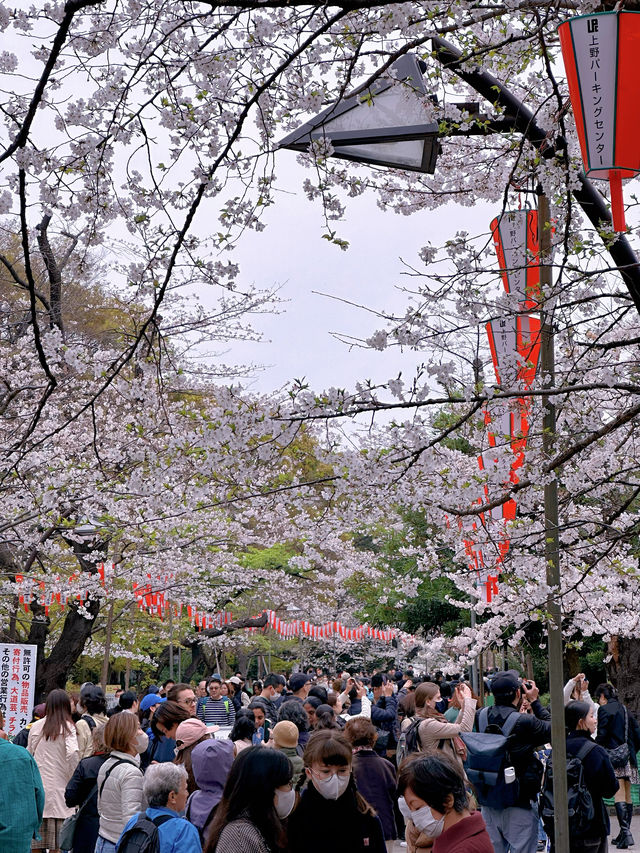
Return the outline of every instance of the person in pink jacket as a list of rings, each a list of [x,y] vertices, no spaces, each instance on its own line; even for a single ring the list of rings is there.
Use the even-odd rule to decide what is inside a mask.
[[[48,694],[45,709],[45,716],[33,724],[29,731],[27,749],[33,756],[40,772],[45,793],[45,800],[42,825],[40,831],[41,839],[32,843],[32,849],[49,849],[50,853],[57,853],[60,849],[58,838],[64,819],[74,814],[74,809],[66,806],[64,795],[65,789],[79,761],[79,751],[76,730],[71,714],[71,703],[66,691],[56,688]]]
[[[406,821],[410,821],[421,834],[433,840],[432,853],[495,853],[481,813],[471,810],[464,777],[455,759],[439,753],[431,755],[418,754],[401,765],[398,776],[399,808]]]

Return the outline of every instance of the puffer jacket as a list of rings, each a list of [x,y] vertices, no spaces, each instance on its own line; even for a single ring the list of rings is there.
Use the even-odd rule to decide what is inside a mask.
[[[100,769],[98,776],[98,811],[100,816],[99,835],[110,842],[116,843],[129,819],[138,812],[144,810],[143,799],[143,775],[139,768],[139,757],[113,750]],[[122,762],[112,770],[103,787],[106,774],[117,761]]]

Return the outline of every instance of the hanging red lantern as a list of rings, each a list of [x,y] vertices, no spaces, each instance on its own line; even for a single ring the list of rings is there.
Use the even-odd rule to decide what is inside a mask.
[[[491,222],[491,230],[505,289],[507,293],[516,295],[521,307],[526,310],[533,310],[538,306],[540,299],[540,289],[538,223],[537,211],[528,209],[505,212]]]
[[[619,11],[577,16],[561,24],[558,29],[569,89],[586,175],[596,179],[609,179],[614,231],[626,232],[621,179],[633,177],[640,172],[640,147],[637,142],[640,131],[640,117],[637,81],[637,64],[640,51],[640,12]]]

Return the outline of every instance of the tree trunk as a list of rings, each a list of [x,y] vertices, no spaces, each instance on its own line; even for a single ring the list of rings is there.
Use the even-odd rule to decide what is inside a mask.
[[[40,697],[56,688],[65,688],[66,683],[70,669],[83,652],[85,645],[91,634],[95,620],[100,610],[100,599],[90,599],[84,603],[83,608],[90,614],[88,618],[78,612],[79,603],[70,604],[60,636],[48,657],[38,667],[36,679],[36,695]],[[38,659],[40,663],[40,646]]]
[[[637,718],[640,712],[640,639],[615,636],[609,641],[608,650],[611,656],[608,666],[609,677],[619,693],[620,698]]]

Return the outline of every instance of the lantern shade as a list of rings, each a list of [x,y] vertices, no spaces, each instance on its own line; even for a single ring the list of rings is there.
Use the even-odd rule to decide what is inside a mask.
[[[640,173],[640,95],[637,83],[638,57],[640,53],[640,12],[619,11],[577,16],[561,24],[558,30],[585,171],[590,178],[610,180],[614,226],[617,231],[626,230],[622,197],[621,180]]]
[[[439,149],[437,123],[432,122],[426,100],[427,94],[417,58],[409,53],[395,62],[390,69],[392,75],[379,78],[365,91],[348,97],[325,110],[282,140],[277,147],[305,152],[313,141],[325,139],[331,142],[334,156],[353,161],[433,174]]]
[[[538,230],[538,218],[537,211],[529,209],[507,211],[492,221],[490,226],[506,293],[517,295],[520,307],[526,310],[533,310],[538,306],[540,299],[540,280]]]
[[[523,381],[526,387],[530,387],[534,380],[540,352],[540,319],[534,315],[523,314],[521,315],[510,315],[490,321],[486,326],[492,358],[498,384],[508,385],[517,379]]]

